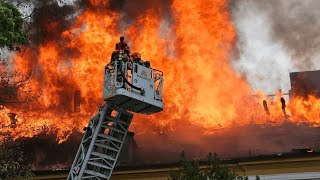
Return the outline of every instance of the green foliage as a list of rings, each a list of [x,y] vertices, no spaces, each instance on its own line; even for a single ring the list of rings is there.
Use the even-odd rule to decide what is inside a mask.
[[[212,155],[211,152],[208,156],[208,168],[206,168],[205,173],[206,176],[211,177],[208,179],[213,180],[222,179],[226,180],[241,179],[247,179],[247,177],[238,176],[238,175],[230,170],[226,165],[222,164],[221,159],[220,161],[216,154]]]
[[[15,50],[19,49],[15,46],[27,43],[27,36],[25,32],[23,32],[23,22],[24,22],[21,14],[18,10],[13,4],[4,2],[0,2],[0,48],[7,47],[11,50]]]
[[[0,180],[12,180],[25,179],[29,179],[33,176],[31,167],[31,163],[25,158],[21,149],[21,145],[17,143],[10,139],[7,139],[3,141],[5,142],[1,142],[0,147]]]
[[[199,162],[197,161],[188,161],[184,152],[182,152],[180,162],[181,168],[177,170],[174,170],[170,171],[170,180],[223,180],[246,180],[249,178],[245,176],[240,176],[235,173],[232,171],[225,165],[219,159],[216,154],[212,155],[211,152],[208,156],[208,158],[207,167],[202,170],[200,169]],[[257,180],[260,178],[257,175]]]
[[[186,156],[184,152],[182,152],[181,157],[180,163],[182,167],[179,170],[175,171],[170,171],[170,176],[172,180],[186,180],[190,179],[197,180],[205,180],[205,178],[204,174],[200,171],[200,167],[198,161],[188,161]]]

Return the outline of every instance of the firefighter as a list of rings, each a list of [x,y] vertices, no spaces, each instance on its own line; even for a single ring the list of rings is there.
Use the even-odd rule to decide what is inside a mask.
[[[141,59],[141,57],[140,53],[133,53],[131,56],[133,62],[136,63],[141,64],[139,65],[144,65],[144,66],[149,68],[150,67],[150,63],[151,62],[147,61],[146,62]]]
[[[132,54],[131,57],[133,62],[135,63],[139,63],[140,64],[142,60],[141,61],[141,57],[140,53],[136,53],[136,52]]]
[[[263,106],[265,111],[267,115],[271,115],[270,114],[267,102],[266,100],[263,100]]]
[[[144,64],[145,67],[150,68],[150,61],[145,61]]]
[[[129,47],[125,41],[123,36],[120,37],[120,42],[118,43],[116,43],[115,51],[112,53],[111,58],[111,63],[117,61],[117,82],[123,82],[123,77],[121,75],[121,71],[122,71],[120,67],[121,67],[122,63],[116,60],[120,60],[121,58],[121,61],[126,62],[130,61],[130,51]],[[128,67],[128,69],[131,69],[131,67]],[[124,83],[123,84],[124,86]]]
[[[281,106],[284,116],[287,117],[286,110],[286,102],[284,98],[282,96],[280,100],[282,106]]]
[[[116,50],[120,51],[120,54],[122,50],[123,51],[125,55],[129,58],[130,56],[130,49],[128,45],[124,40],[124,38],[122,35],[120,38],[120,42],[116,44]]]
[[[116,47],[111,56],[111,62],[115,62],[114,61],[119,58],[119,55],[123,55],[123,60],[126,61],[130,59],[130,49],[126,42],[125,43],[124,38],[122,35],[120,38],[120,42],[116,44]]]

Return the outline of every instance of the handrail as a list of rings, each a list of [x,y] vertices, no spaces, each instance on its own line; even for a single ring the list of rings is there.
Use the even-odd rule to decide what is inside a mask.
[[[105,69],[112,73],[115,73],[117,70],[123,79],[124,83],[131,87],[132,88],[137,90],[141,92],[141,96],[145,94],[145,90],[141,87],[139,87],[133,84],[128,80],[126,75],[127,75],[128,66],[132,65],[131,66],[132,72],[131,77],[132,77],[134,73],[133,68],[134,70],[134,63],[131,61],[124,61],[120,59],[116,59],[118,60],[113,61],[106,65]],[[154,93],[155,99],[160,100],[162,99],[163,83],[163,72],[161,71],[150,67],[153,81],[154,81]],[[114,70],[113,71],[113,72],[110,71]],[[156,94],[157,92],[157,96]]]

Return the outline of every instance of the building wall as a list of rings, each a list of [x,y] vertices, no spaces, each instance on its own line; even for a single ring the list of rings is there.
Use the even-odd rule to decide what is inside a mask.
[[[316,71],[310,71],[298,72],[294,72],[290,73],[291,91],[290,90],[291,95],[296,96],[306,97],[311,94],[313,94],[317,96],[318,97],[320,97],[320,70]]]
[[[257,174],[263,179],[272,179],[276,180],[281,179],[281,180],[290,179],[320,179],[320,156],[315,157],[306,157],[279,159],[275,158],[271,160],[243,161],[245,162],[234,163],[228,164],[233,170],[237,172],[241,175],[245,175],[249,176],[249,179],[254,179]],[[110,180],[168,180],[170,170],[173,170],[179,168],[176,166],[169,166],[155,167],[146,167],[148,166],[140,167],[121,167],[125,170],[115,170]],[[56,171],[55,174],[49,172],[45,174],[35,176],[34,179],[41,180],[48,180],[46,179],[55,180],[66,179],[68,174],[67,169],[63,172]],[[202,168],[206,168],[203,165]]]

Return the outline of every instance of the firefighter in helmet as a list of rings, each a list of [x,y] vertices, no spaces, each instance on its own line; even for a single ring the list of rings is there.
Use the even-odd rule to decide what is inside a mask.
[[[122,55],[124,59],[122,60],[129,60],[130,58],[130,49],[126,42],[125,43],[124,38],[122,35],[120,38],[120,42],[116,44],[116,47],[114,52],[112,53],[111,58],[111,62],[113,62],[117,59],[118,59],[119,56]]]
[[[141,54],[136,52],[131,55],[132,61],[135,63],[139,63],[137,64],[143,65],[144,63],[144,62],[141,58]]]
[[[130,56],[130,49],[128,45],[124,40],[124,38],[122,35],[120,38],[120,42],[116,44],[116,50],[119,50],[121,54],[121,51],[123,51],[125,55],[129,58]]]
[[[143,61],[141,58],[141,54],[136,52],[132,54],[131,57],[133,62],[136,63],[137,63],[141,65],[145,65],[144,66],[149,68],[150,66],[150,62],[148,61]]]

